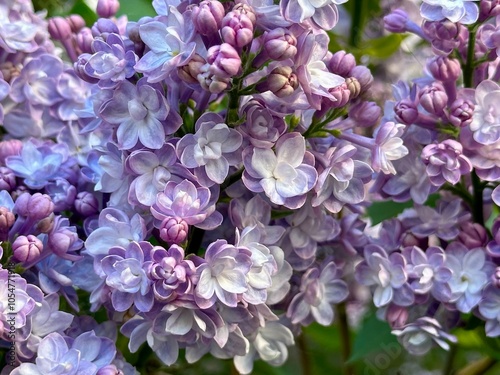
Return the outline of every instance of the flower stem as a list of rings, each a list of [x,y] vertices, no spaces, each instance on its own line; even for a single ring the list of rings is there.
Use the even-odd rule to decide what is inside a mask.
[[[299,353],[300,355],[301,361],[302,375],[312,375],[311,362],[309,356],[309,354],[307,344],[305,338],[304,333],[302,333],[296,338]]]
[[[451,345],[443,371],[443,375],[451,375],[454,373],[453,370],[454,361],[457,353],[457,349],[458,349],[457,345]]]
[[[342,366],[342,375],[352,375],[353,371],[351,366],[348,362],[351,355],[351,341],[348,320],[347,321],[346,305],[345,303],[341,303],[336,306],[336,312],[339,325],[339,330],[341,342]]]
[[[483,185],[480,180],[475,171],[472,171],[471,175],[473,190],[473,201],[474,203],[472,208],[473,212],[474,221],[478,223],[483,226],[484,226],[483,198]]]
[[[350,45],[354,47],[359,47],[361,42],[361,36],[363,31],[364,11],[365,3],[364,5],[364,0],[353,0],[352,20],[350,34]]]
[[[492,358],[486,357],[471,363],[459,371],[458,370],[457,375],[478,375],[483,374],[488,370],[492,368],[497,362],[498,361]]]
[[[467,53],[467,57],[465,66],[463,66],[463,73],[464,87],[468,88],[472,87],[473,80],[474,60],[475,41],[476,35],[476,27],[472,27],[474,28],[469,29],[469,37]]]

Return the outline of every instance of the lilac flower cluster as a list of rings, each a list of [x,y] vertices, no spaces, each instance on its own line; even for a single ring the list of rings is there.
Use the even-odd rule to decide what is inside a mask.
[[[500,98],[497,25],[500,6],[488,2],[425,0],[421,7],[422,27],[411,21],[399,8],[384,18],[387,31],[415,33],[432,47],[424,77],[394,85],[394,102],[385,103],[385,113],[375,101],[372,72],[347,51],[328,51],[330,30],[338,22],[340,2],[289,1],[152,1],[157,15],[134,22],[115,17],[119,4],[114,0],[98,0],[98,21],[89,28],[79,16],[44,18],[25,0],[0,1],[0,122],[4,136],[0,144],[0,195],[1,293],[7,294],[7,263],[16,265],[16,367],[12,374],[134,374],[136,370],[122,359],[116,345],[118,327],[132,353],[147,344],[166,366],[176,363],[181,348],[190,364],[207,354],[233,361],[240,374],[250,373],[257,358],[276,366],[284,363],[301,327],[315,322],[326,326],[334,323],[336,306],[360,302],[352,291],[361,286],[373,292],[373,303],[405,348],[412,354],[424,354],[436,343],[446,350],[455,339],[449,332],[464,314],[473,313],[485,322],[486,336],[500,336],[500,219],[487,216],[500,201],[500,113],[495,102]],[[373,200],[413,201],[413,207],[375,227],[366,218],[366,208]],[[76,317],[85,297],[91,315],[105,309],[109,320],[101,324],[86,316]],[[0,310],[0,339],[7,341],[5,328],[10,311]],[[54,40],[63,48],[73,65],[60,59]],[[70,308],[58,309],[61,295]]]

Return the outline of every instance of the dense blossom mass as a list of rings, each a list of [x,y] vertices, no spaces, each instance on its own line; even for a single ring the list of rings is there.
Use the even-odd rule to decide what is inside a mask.
[[[255,359],[282,366],[301,328],[314,322],[327,326],[345,318],[345,307],[373,304],[404,348],[413,355],[425,355],[435,344],[447,350],[457,340],[452,329],[465,325],[469,315],[483,322],[485,336],[500,337],[500,220],[496,217],[500,203],[500,3],[494,0],[464,1],[424,0],[419,3],[421,26],[402,9],[394,9],[383,18],[388,33],[414,33],[428,49],[425,67],[411,82],[381,82],[348,51],[329,49],[333,29],[341,18],[344,1],[250,0],[152,1],[156,15],[133,22],[117,16],[118,0],[97,1],[98,22],[88,26],[80,16],[46,18],[44,13],[35,12],[30,0],[0,0],[0,295],[0,344],[13,352],[2,375],[135,374],[139,371],[124,358],[117,344],[125,336],[131,353],[148,346],[165,366],[176,363],[181,349],[190,364],[207,354],[232,361],[239,374],[251,373]],[[366,213],[371,202],[388,200],[406,203],[404,211],[379,223],[372,223]],[[392,84],[394,101],[380,102],[377,89]]]

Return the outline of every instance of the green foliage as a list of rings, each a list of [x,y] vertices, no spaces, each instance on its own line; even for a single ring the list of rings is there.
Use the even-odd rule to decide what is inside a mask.
[[[97,20],[97,16],[95,12],[89,7],[85,1],[81,0],[76,0],[78,1],[75,1],[73,6],[68,13],[71,14],[78,14],[83,17],[85,21],[87,26],[90,26],[94,24]]]
[[[132,21],[138,21],[141,17],[150,16],[155,16],[156,14],[152,5],[152,0],[127,0],[120,2],[120,8],[117,15],[119,16],[123,15],[127,15],[128,19]]]

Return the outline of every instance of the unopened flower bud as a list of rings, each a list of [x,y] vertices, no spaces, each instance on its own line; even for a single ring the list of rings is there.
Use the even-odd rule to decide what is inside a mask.
[[[360,85],[361,90],[361,94],[367,90],[371,87],[372,84],[374,79],[370,70],[365,66],[361,65],[357,65],[350,71],[349,76],[357,79]]]
[[[449,108],[449,112],[447,117],[451,124],[458,127],[466,127],[472,122],[475,106],[473,102],[469,100],[459,98],[454,101]]]
[[[452,82],[456,81],[461,74],[461,68],[459,60],[449,58],[444,56],[438,56],[429,60],[427,66],[430,72],[435,79],[445,82]]]
[[[30,263],[38,258],[43,250],[43,244],[40,239],[33,235],[23,236],[25,235],[21,235],[16,238],[16,240],[12,243],[12,247],[14,258],[20,262],[25,263]]]
[[[333,54],[329,62],[328,67],[331,72],[339,75],[344,77],[348,76],[350,72],[356,65],[355,57],[351,54],[341,50]]]
[[[353,99],[357,98],[360,95],[361,91],[361,86],[357,78],[353,77],[350,77],[346,78],[345,82],[350,92],[350,98]]]
[[[495,271],[494,272],[491,277],[493,287],[500,288],[500,267],[496,267]]]
[[[198,6],[194,6],[192,10],[192,21],[194,25],[196,30],[202,35],[208,36],[218,32],[221,27],[223,17],[224,19],[225,12],[224,8],[221,2],[214,0],[202,0]]]
[[[270,58],[274,60],[279,61],[287,59],[292,58],[296,55],[297,51],[296,44],[297,46],[297,41],[295,37],[289,30],[282,28],[276,28],[265,34],[263,38],[263,46],[264,50]]]
[[[74,203],[75,208],[78,213],[84,217],[88,217],[92,215],[97,214],[99,208],[99,204],[96,197],[91,193],[86,191],[82,191],[77,194]]]
[[[244,14],[235,14],[234,12],[230,12],[223,18],[222,22],[221,35],[224,42],[229,44],[237,48],[241,48],[249,44],[253,39],[253,24],[249,18]]]
[[[75,39],[77,47],[81,52],[82,53],[93,53],[92,44],[93,40],[94,42],[94,37],[92,36],[92,32],[89,28],[85,27],[84,26],[77,34]]]
[[[178,75],[180,79],[187,83],[194,84],[199,82],[197,77],[201,72],[201,67],[206,64],[205,60],[200,54],[195,53],[187,64],[182,66],[178,67]]]
[[[403,9],[397,9],[392,12],[383,18],[384,24],[384,28],[388,31],[394,33],[403,33],[407,31],[406,25],[408,21],[408,15]]]
[[[23,147],[23,143],[20,140],[14,139],[10,140],[2,141],[0,143],[0,165],[6,166],[5,161],[8,156],[16,156],[21,154],[21,151]]]
[[[394,106],[395,117],[398,121],[404,124],[409,125],[413,124],[417,119],[419,114],[415,102],[406,98],[396,103],[395,108]]]
[[[14,215],[8,208],[1,206],[0,207],[0,241],[4,241],[8,239],[8,234],[10,229],[13,225],[15,221],[16,220]]]
[[[407,323],[409,315],[408,309],[397,305],[392,304],[387,308],[386,315],[386,319],[390,326],[394,329],[399,328],[403,326]]]
[[[479,17],[479,21],[483,21],[491,17],[495,17],[500,14],[500,0],[481,0],[479,4],[480,12]]]
[[[77,33],[78,32],[86,26],[85,20],[79,15],[75,14],[69,15],[66,19],[68,22],[73,33]]]
[[[96,10],[97,15],[102,18],[110,18],[115,16],[119,9],[120,5],[118,0],[98,0]]]
[[[356,104],[349,109],[349,118],[353,120],[358,126],[363,127],[368,127],[376,125],[380,119],[382,114],[381,108],[374,102],[365,101],[361,101]]]
[[[52,212],[50,215],[43,219],[39,221],[36,225],[36,230],[37,230],[42,233],[49,233],[52,229],[54,225],[55,216]]]
[[[69,38],[73,35],[69,22],[65,18],[61,17],[54,17],[49,19],[48,24],[48,30],[50,35],[54,40],[61,41],[65,40]]]
[[[97,22],[92,26],[91,30],[94,37],[100,36],[106,40],[108,34],[112,33],[119,34],[119,31],[117,26],[112,20],[104,18],[101,18],[97,20]]]
[[[186,240],[188,232],[189,227],[185,220],[181,218],[174,218],[173,217],[164,219],[160,226],[160,238],[166,242],[170,244],[180,244]]]
[[[15,202],[14,211],[18,214],[22,216],[27,217],[33,220],[39,220],[48,217],[54,210],[54,205],[50,197],[46,194],[36,193],[32,195],[28,193],[24,193],[19,196]]]
[[[241,65],[241,61],[240,57],[238,53],[234,48],[234,47],[227,43],[222,43],[224,44],[213,46],[207,50],[207,61],[210,66],[210,72],[219,77],[230,78],[234,76],[239,72]]]
[[[345,82],[335,87],[328,90],[328,91],[337,101],[333,101],[326,97],[323,98],[322,104],[327,106],[329,108],[340,108],[346,105],[350,98],[351,93]]]
[[[420,91],[419,96],[419,102],[425,110],[434,115],[441,116],[443,112],[447,105],[448,97],[443,87],[440,83],[436,82],[434,84],[425,87]]]
[[[198,81],[202,88],[214,94],[218,94],[222,92],[227,89],[230,84],[231,78],[218,76],[211,72],[211,65],[205,64],[200,68],[200,72],[197,77]]]
[[[485,247],[489,240],[487,232],[485,228],[479,224],[470,222],[466,222],[461,224],[461,230],[458,236],[458,241],[462,243],[469,249],[480,247]]]
[[[11,191],[17,186],[16,179],[14,172],[9,168],[5,167],[0,167],[0,190],[5,190],[10,192]]]
[[[266,82],[257,86],[257,89],[262,92],[269,90],[277,96],[281,98],[291,95],[299,85],[298,79],[296,75],[293,71],[291,67],[285,66],[283,67],[279,67],[274,69],[269,76]]]
[[[257,17],[256,16],[254,9],[249,5],[244,3],[238,3],[233,7],[232,12],[233,12],[238,15],[239,14],[243,14],[249,18],[254,26],[255,26]]]

